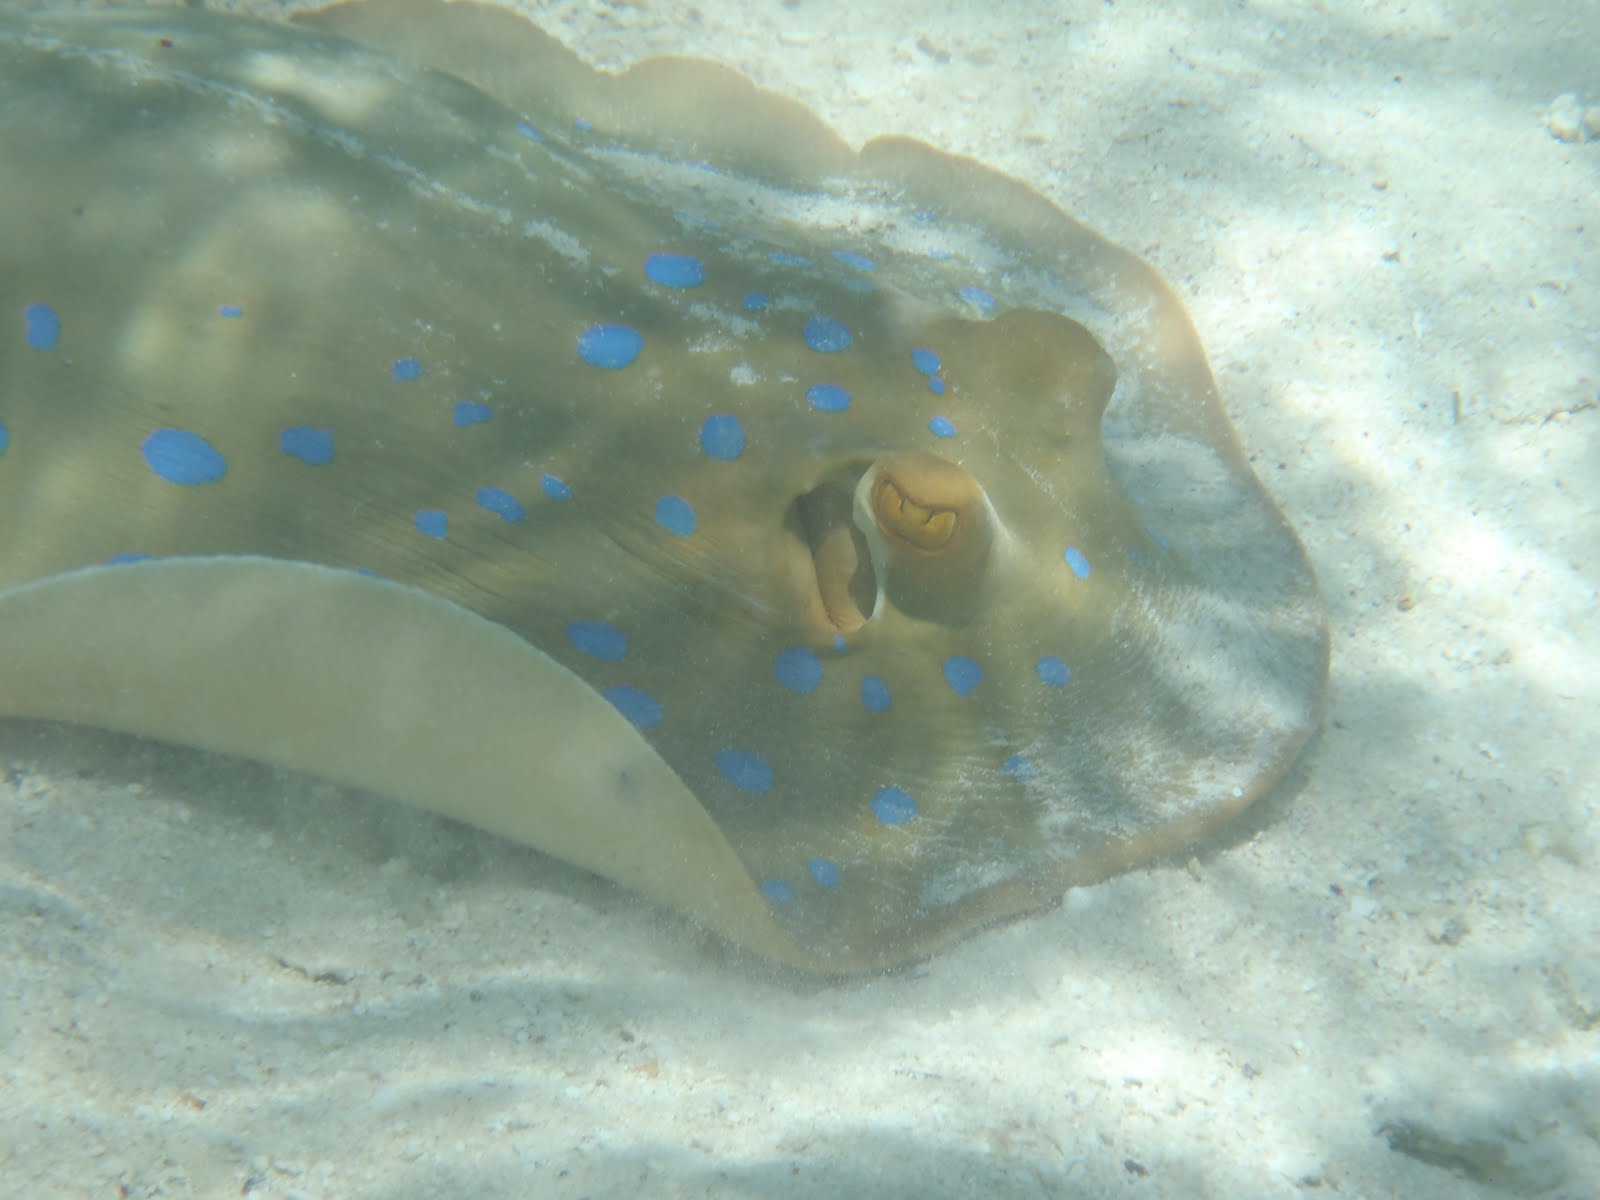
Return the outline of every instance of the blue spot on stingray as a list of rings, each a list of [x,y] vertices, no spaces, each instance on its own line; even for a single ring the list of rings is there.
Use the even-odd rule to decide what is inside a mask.
[[[124,565],[151,560],[155,557],[146,553],[136,552],[122,552],[110,556],[106,561],[106,565]]]
[[[927,224],[933,224],[937,223],[938,219],[937,213],[931,210],[915,210],[911,215],[913,219],[919,222]]]
[[[819,857],[811,859],[808,865],[808,870],[815,882],[822,887],[830,889],[837,886],[840,881],[840,870],[837,864],[829,859]]]
[[[928,386],[930,393],[937,395],[943,395],[948,388],[944,380],[936,378],[930,378],[928,382]]]
[[[713,414],[703,423],[699,436],[700,447],[708,456],[725,461],[733,461],[740,457],[745,447],[745,435],[743,427],[737,417],[729,414]]]
[[[659,724],[663,718],[663,711],[659,702],[647,692],[627,685],[619,685],[605,689],[602,694],[611,703],[634,725],[641,730],[652,728]]]
[[[984,289],[973,285],[968,285],[960,288],[957,293],[960,298],[976,307],[984,313],[991,313],[997,308],[997,303],[994,297]]]
[[[573,122],[574,127],[580,131],[589,132],[594,129],[593,123],[587,119],[583,118],[576,118]]]
[[[393,378],[404,383],[420,379],[424,372],[422,363],[414,357],[404,357],[397,360],[392,364],[391,371]]]
[[[950,420],[942,416],[936,416],[929,421],[929,429],[936,436],[943,438],[950,438],[956,436],[956,427]]]
[[[1151,526],[1147,526],[1147,531],[1158,546],[1164,549],[1171,549],[1170,540],[1162,531],[1155,527]]]
[[[862,254],[852,251],[834,251],[834,258],[841,263],[854,269],[865,272],[872,272],[877,269],[877,265],[873,260]]]
[[[676,288],[694,288],[704,283],[707,274],[702,260],[692,255],[671,253],[654,253],[646,257],[644,271],[648,280],[661,285]]]
[[[1071,680],[1071,672],[1064,660],[1056,656],[1041,656],[1036,663],[1036,671],[1041,681],[1050,686],[1062,686]]]
[[[918,347],[911,352],[911,360],[916,370],[930,377],[937,374],[940,370],[942,365],[939,355],[930,348]]]
[[[882,713],[888,711],[892,702],[890,690],[886,682],[879,677],[869,675],[862,679],[860,687],[861,698],[864,705],[871,713]]]
[[[703,231],[715,231],[721,228],[718,222],[701,214],[677,210],[672,214],[679,223],[687,228]]]
[[[794,898],[793,888],[786,881],[779,879],[766,879],[760,885],[760,889],[765,897],[774,903],[783,904],[791,902]]]
[[[832,640],[832,645],[834,650],[841,655],[849,652],[849,644],[841,634],[835,633]]]
[[[809,694],[820,684],[823,673],[823,664],[816,654],[807,647],[790,647],[781,651],[775,656],[774,665],[777,679],[784,687],[801,694]]]
[[[476,490],[475,499],[480,507],[508,522],[521,522],[526,516],[524,507],[509,491],[496,487],[483,487]]]
[[[448,530],[448,522],[446,514],[441,510],[418,510],[414,515],[414,524],[419,531],[430,538],[439,539],[446,537]]]
[[[25,328],[25,340],[30,347],[41,351],[54,349],[58,342],[61,331],[61,318],[54,308],[44,303],[31,303],[24,308]]]
[[[492,411],[489,405],[474,401],[460,401],[453,406],[451,418],[454,425],[461,428],[489,422],[492,418]]]
[[[769,256],[772,263],[785,266],[804,266],[809,265],[809,258],[786,251],[774,251]]]
[[[628,641],[625,634],[615,627],[603,622],[588,620],[579,620],[569,623],[566,632],[569,642],[578,650],[600,660],[610,662],[620,661],[628,651]]]
[[[918,815],[918,808],[912,797],[903,789],[893,786],[886,786],[879,789],[871,802],[871,808],[881,823],[891,826],[905,824]]]
[[[308,427],[289,427],[280,432],[280,448],[284,454],[298,459],[311,466],[325,466],[334,459],[334,434],[332,430]]]
[[[570,486],[554,474],[544,473],[541,479],[541,489],[547,497],[556,500],[566,500],[571,499],[573,492]]]
[[[515,127],[518,133],[529,140],[541,143],[545,141],[544,134],[527,120],[518,120]]]
[[[1131,565],[1135,567],[1139,567],[1143,565],[1143,556],[1137,546],[1130,546],[1127,551],[1128,558]]]
[[[161,478],[173,483],[187,486],[208,484],[224,478],[228,470],[224,458],[204,437],[191,431],[174,429],[159,429],[150,434],[140,446],[147,466]]]
[[[1006,758],[1002,765],[1005,772],[1019,782],[1026,783],[1035,778],[1036,771],[1031,761],[1025,754],[1015,753]]]
[[[697,517],[694,509],[688,501],[677,495],[668,495],[658,498],[655,507],[655,519],[661,526],[677,536],[686,537],[694,533],[697,523]]]
[[[578,352],[582,361],[591,366],[607,369],[622,369],[632,364],[641,352],[644,344],[643,334],[630,326],[621,324],[595,324],[584,330],[578,337]]]
[[[853,343],[853,334],[843,323],[834,318],[818,314],[810,317],[804,329],[804,340],[812,350],[822,353],[838,353],[847,349]]]
[[[3,454],[9,446],[9,431],[3,422],[0,422],[0,454]]]
[[[218,310],[220,316],[229,319],[240,319],[243,315],[243,310],[241,306],[234,304],[221,304]]]
[[[844,411],[849,408],[852,400],[850,393],[844,388],[834,384],[814,384],[807,388],[806,397],[811,406],[818,411],[831,413]]]
[[[948,684],[958,695],[967,696],[981,683],[983,676],[982,667],[977,661],[967,656],[954,655],[945,659],[942,665],[942,670]]]
[[[771,299],[765,292],[754,291],[745,295],[742,302],[743,308],[748,312],[754,313],[766,310],[771,304]]]
[[[761,756],[750,751],[735,747],[718,752],[714,759],[717,769],[725,780],[744,791],[757,795],[765,794],[774,784],[774,776],[771,767]]]
[[[1076,547],[1069,546],[1063,553],[1063,558],[1075,576],[1080,580],[1088,577],[1091,571],[1090,563],[1081,551]]]

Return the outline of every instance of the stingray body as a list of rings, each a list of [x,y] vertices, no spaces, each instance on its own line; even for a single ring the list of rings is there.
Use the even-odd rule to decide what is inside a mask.
[[[636,887],[775,959],[832,972],[883,966],[1194,838],[1255,798],[1282,773],[1315,726],[1326,669],[1324,618],[1302,549],[1241,458],[1190,322],[1157,276],[1017,183],[905,139],[878,140],[857,155],[801,110],[710,64],[667,60],[613,78],[593,73],[512,15],[464,6],[398,3],[337,9],[294,28],[196,12],[0,15],[0,315],[0,712],[80,721],[228,751],[375,788],[538,845]]]

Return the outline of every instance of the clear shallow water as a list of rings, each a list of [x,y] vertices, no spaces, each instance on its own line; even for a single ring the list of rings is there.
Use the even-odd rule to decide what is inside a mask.
[[[1581,1194],[1593,1165],[1593,774],[1582,755],[1594,707],[1585,378],[1592,379],[1590,251],[1575,239],[1593,160],[1542,133],[1538,114],[1573,86],[1562,12],[1509,24],[1466,8],[1354,15],[1074,12],[1072,28],[1034,26],[1035,39],[931,22],[916,33],[951,63],[918,49],[903,17],[836,38],[772,35],[792,11],[774,7],[696,24],[599,22],[582,35],[597,47],[723,37],[729,58],[869,129],[915,122],[943,134],[977,113],[961,144],[1042,181],[1097,226],[1152,254],[1190,299],[1245,442],[1308,543],[1336,609],[1336,707],[1303,789],[1227,847],[1071,897],[1061,910],[978,938],[908,975],[818,992],[766,980],[636,904],[490,840],[471,837],[271,773],[89,738],[7,726],[5,1028],[6,1081],[27,1107],[8,1164],[48,1195],[100,1184],[149,1193],[379,1194],[396,1188],[519,1195],[531,1184],[613,1191],[649,1176],[669,1190],[753,1194],[1110,1194],[1131,1180],[1175,1194],[1273,1195],[1314,1186],[1423,1195]]]

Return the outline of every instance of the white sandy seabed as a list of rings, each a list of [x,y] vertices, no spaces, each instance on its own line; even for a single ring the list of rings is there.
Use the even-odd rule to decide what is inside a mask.
[[[616,889],[491,838],[246,764],[65,729],[0,726],[0,1193],[24,1197],[789,1197],[1600,1197],[1600,620],[1595,613],[1600,562],[1600,118],[1600,6],[1588,3],[1045,3],[573,0],[540,8],[539,23],[603,66],[669,51],[715,57],[808,104],[851,138],[908,132],[1028,179],[1094,227],[1154,260],[1187,298],[1252,461],[1306,542],[1329,601],[1334,634],[1332,712],[1297,784],[1195,863],[1134,872],[893,976],[825,988],[774,979]]]

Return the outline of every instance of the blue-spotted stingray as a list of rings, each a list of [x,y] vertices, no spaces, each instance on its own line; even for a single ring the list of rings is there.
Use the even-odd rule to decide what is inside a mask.
[[[77,722],[223,751],[366,787],[528,843],[624,883],[769,958],[830,974],[892,966],[1198,838],[1281,778],[1319,722],[1328,656],[1324,612],[1302,547],[1249,468],[1225,417],[1196,331],[1167,283],[1021,183],[903,137],[850,147],[803,109],[709,62],[658,59],[617,75],[594,72],[515,14],[434,0],[374,0],[282,24],[181,9],[0,16],[0,714]]]

